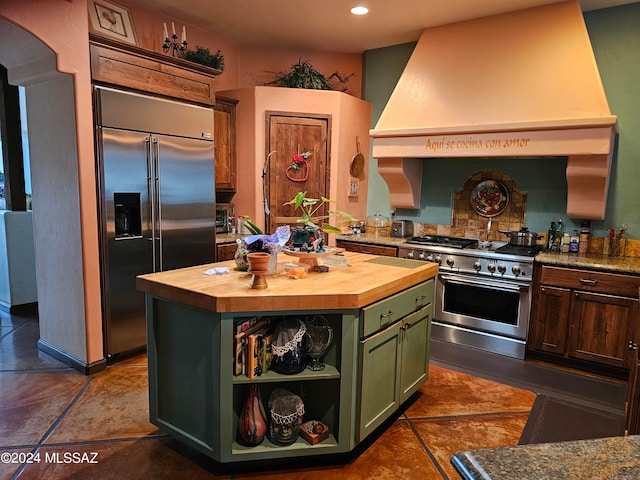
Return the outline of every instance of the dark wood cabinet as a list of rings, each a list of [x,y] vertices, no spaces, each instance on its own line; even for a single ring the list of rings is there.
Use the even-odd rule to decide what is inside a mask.
[[[635,335],[633,342],[628,346],[633,352],[633,358],[628,381],[626,408],[625,407],[626,419],[626,428],[625,433],[628,435],[636,435],[640,433],[640,358],[639,354],[640,338],[640,328],[636,328]],[[636,317],[635,322],[640,321],[640,318]],[[640,288],[638,292],[640,300]]]
[[[219,262],[234,259],[234,255],[238,247],[238,246],[235,242],[233,243],[217,244],[216,249],[216,261]]]
[[[215,185],[218,201],[223,201],[220,194],[229,196],[234,194],[236,190],[237,160],[236,141],[236,110],[237,100],[217,96],[214,108],[214,137],[215,159]]]
[[[630,369],[633,359],[633,351],[629,349],[629,343],[633,341],[637,308],[637,300],[618,296],[589,293],[575,291],[572,297],[570,331],[568,336],[567,353],[569,357]]]
[[[559,267],[543,266],[536,270],[534,278],[534,295],[528,350],[554,354],[562,358],[581,361],[584,366],[593,365],[631,369],[636,355],[630,346],[634,343],[637,329],[638,309],[637,295],[640,284],[640,277]]]
[[[389,256],[396,257],[398,251],[397,247],[386,246],[361,242],[357,242],[338,240],[337,239],[336,244],[337,247],[343,248],[347,251],[350,251],[374,255]]]
[[[625,434],[629,435],[635,435],[640,433],[640,360],[638,347],[640,344],[639,338],[640,334],[640,329],[637,329],[634,341],[629,347],[633,352],[633,358],[628,381],[626,405],[625,404],[626,424]],[[636,321],[640,321],[640,318],[636,318]]]
[[[90,50],[92,82],[102,84],[113,85],[143,92],[156,94],[176,99],[211,105],[215,104],[215,78],[221,71],[181,59],[146,50],[130,45],[126,45],[100,37],[91,36]]]
[[[538,292],[536,315],[530,328],[532,342],[534,347],[546,352],[561,354],[565,354],[567,341],[567,335],[569,327],[569,311],[571,290],[549,286],[541,286]]]

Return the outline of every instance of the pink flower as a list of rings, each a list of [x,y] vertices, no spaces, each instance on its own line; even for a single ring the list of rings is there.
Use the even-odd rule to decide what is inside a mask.
[[[294,162],[298,163],[302,163],[306,160],[303,157],[297,154],[292,158],[294,158]]]

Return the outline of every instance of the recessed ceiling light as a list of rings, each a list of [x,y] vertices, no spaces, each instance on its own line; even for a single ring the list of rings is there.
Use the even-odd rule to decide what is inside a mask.
[[[351,13],[357,15],[364,15],[368,13],[368,8],[363,6],[358,6],[351,8]]]

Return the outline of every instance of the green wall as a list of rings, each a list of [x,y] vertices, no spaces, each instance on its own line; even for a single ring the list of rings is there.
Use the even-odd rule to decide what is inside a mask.
[[[618,116],[618,134],[617,156],[614,160],[612,171],[606,217],[603,225],[607,228],[624,223],[629,225],[629,238],[640,238],[640,2],[628,5],[585,13],[585,20],[604,87],[612,114]]]
[[[618,143],[613,162],[605,221],[593,221],[592,228],[594,235],[604,236],[608,228],[625,223],[629,226],[628,238],[640,238],[640,27],[640,2],[629,5],[585,13],[585,19],[612,114],[618,115],[619,131]],[[563,219],[567,229],[579,228],[580,220],[566,218],[566,158],[546,159],[424,159],[421,205],[419,210],[397,209],[396,217],[426,223],[450,224],[451,220],[451,191],[460,189],[466,177],[480,170],[502,170],[517,181],[521,191],[528,193],[527,225],[532,231],[545,231],[552,220]],[[415,45],[414,43],[367,51],[364,55],[364,99],[372,103],[372,128],[374,127]],[[369,181],[368,213],[380,212],[390,216],[391,209],[387,185],[377,172],[377,160],[372,157]]]

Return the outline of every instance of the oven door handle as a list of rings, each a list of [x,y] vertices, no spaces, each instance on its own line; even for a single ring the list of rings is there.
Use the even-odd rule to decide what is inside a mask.
[[[437,276],[445,283],[453,283],[461,285],[471,285],[495,289],[499,288],[505,290],[510,290],[516,292],[529,289],[529,285],[527,284],[500,281],[492,278],[488,281],[482,281],[467,277],[443,275],[441,272]]]

